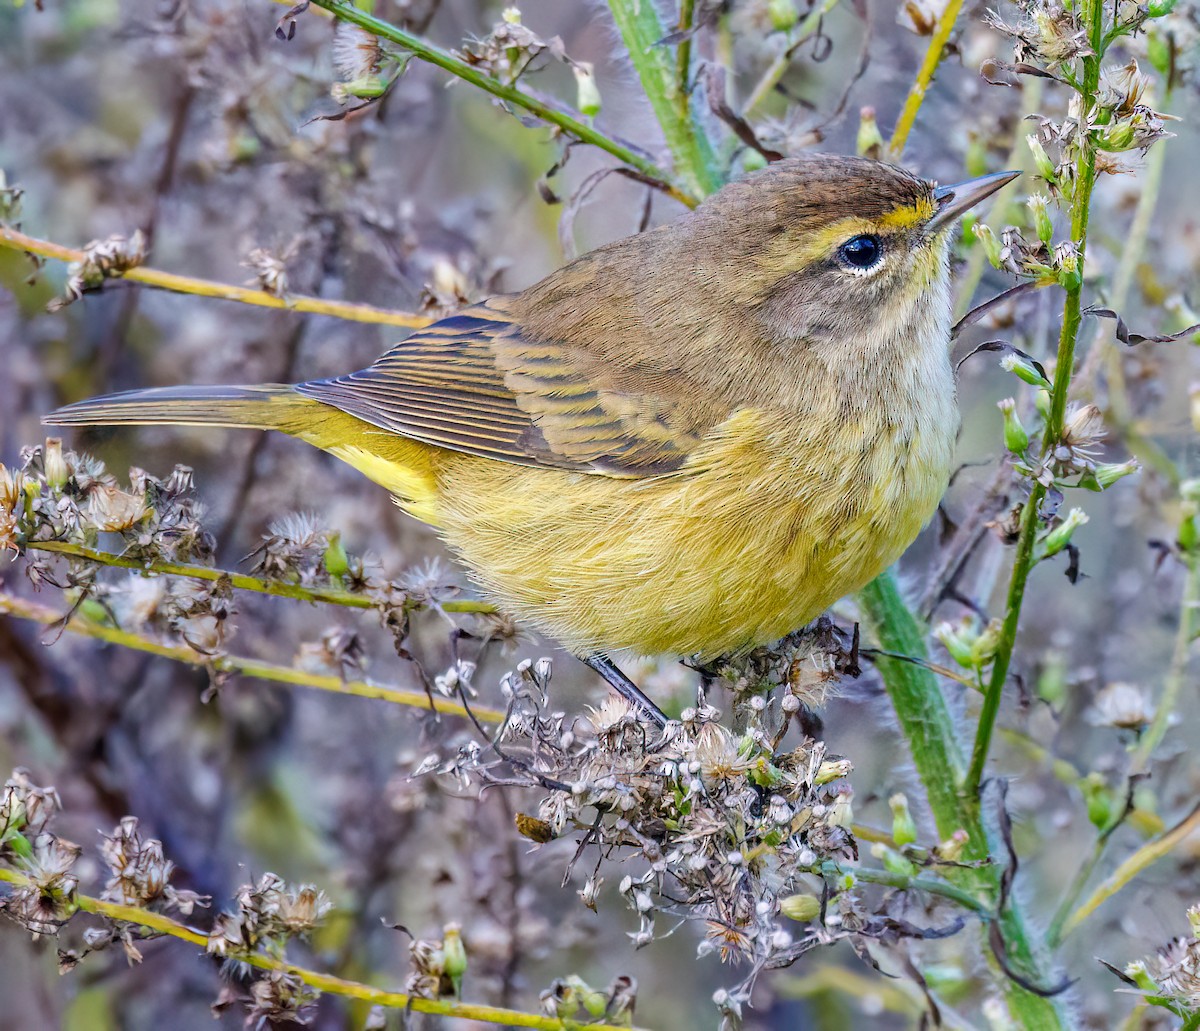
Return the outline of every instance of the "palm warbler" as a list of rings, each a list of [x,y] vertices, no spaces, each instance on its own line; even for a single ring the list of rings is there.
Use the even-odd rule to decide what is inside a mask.
[[[653,709],[603,653],[614,648],[714,657],[771,641],[810,621],[841,596],[864,585],[899,557],[934,511],[948,482],[958,418],[949,353],[948,239],[955,217],[1014,178],[1007,172],[940,188],[897,167],[856,158],[816,156],[781,161],[726,187],[676,222],[592,251],[518,294],[498,296],[413,333],[364,371],[292,385],[153,388],[82,401],[53,412],[47,423],[221,425],[280,430],[330,452],[388,489],[407,512],[437,528],[491,600],[564,644],[640,705]]]

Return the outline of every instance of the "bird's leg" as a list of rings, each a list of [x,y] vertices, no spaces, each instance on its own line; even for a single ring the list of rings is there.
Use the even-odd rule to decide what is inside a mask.
[[[608,684],[646,717],[660,727],[666,726],[667,716],[603,653],[597,653],[583,658],[583,662],[599,674]]]

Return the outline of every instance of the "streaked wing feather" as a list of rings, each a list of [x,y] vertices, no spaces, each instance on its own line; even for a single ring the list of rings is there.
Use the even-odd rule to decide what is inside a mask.
[[[653,398],[631,397],[602,387],[594,373],[595,357],[557,342],[530,342],[522,336],[519,326],[507,318],[499,299],[455,314],[411,335],[366,369],[348,375],[298,384],[298,392],[333,406],[382,429],[447,449],[516,463],[602,473],[622,477],[655,475],[678,470],[700,438],[695,432],[684,433],[670,424],[671,403]]]

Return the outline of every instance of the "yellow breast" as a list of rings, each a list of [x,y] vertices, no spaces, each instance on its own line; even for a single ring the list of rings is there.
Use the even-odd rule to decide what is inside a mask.
[[[950,472],[953,418],[937,425],[909,414],[892,424],[882,415],[863,424],[789,426],[775,413],[743,409],[681,473],[644,480],[624,480],[515,466],[457,455],[438,471],[437,524],[484,591],[509,611],[581,654],[624,647],[647,653],[715,655],[769,642],[810,621],[843,595],[862,586],[898,558],[935,510]]]

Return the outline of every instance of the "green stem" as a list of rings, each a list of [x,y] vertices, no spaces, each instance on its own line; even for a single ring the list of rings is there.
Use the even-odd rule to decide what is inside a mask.
[[[691,53],[692,47],[691,36],[687,35],[679,42],[676,53],[676,99],[677,119],[690,119],[690,85]],[[681,0],[677,31],[689,34],[694,22],[695,0]]]
[[[1109,820],[1108,824],[1099,833],[1087,858],[1077,870],[1061,900],[1046,931],[1046,940],[1049,948],[1054,949],[1062,942],[1064,925],[1100,861],[1113,834],[1122,821],[1118,818]]]
[[[962,797],[957,789],[966,766],[955,722],[934,674],[922,665],[881,656],[875,659],[927,795],[939,837],[945,839],[961,829],[968,834],[962,857],[970,866],[948,867],[943,875],[959,889],[987,902],[989,909],[1000,907],[1000,869],[990,861],[993,851],[976,799]],[[891,572],[882,574],[857,595],[865,627],[883,650],[926,660],[925,630],[902,599]],[[1008,964],[1035,980],[1043,980],[1052,964],[1028,928],[1020,904],[1011,896],[997,917]],[[1003,983],[1010,1012],[1021,1028],[1054,1030],[1071,1024],[1057,997],[1047,998],[1028,991],[1007,977]],[[994,851],[1002,853],[1002,843]]]
[[[833,863],[824,864],[834,876],[843,873],[849,873],[858,881],[880,885],[906,891],[920,891],[950,899],[964,908],[990,919],[992,912],[976,895],[947,882],[927,877],[913,876],[882,870],[853,867],[843,867]]]
[[[1069,761],[1054,754],[1045,746],[1035,741],[1024,732],[1014,728],[1001,728],[999,734],[1009,747],[1030,763],[1045,766],[1054,777],[1065,786],[1082,791],[1085,775]],[[1160,816],[1153,812],[1139,807],[1135,804],[1125,816],[1125,821],[1144,837],[1149,838],[1162,833],[1164,825]]]
[[[274,596],[362,609],[372,609],[378,604],[368,596],[332,587],[313,587],[262,578],[218,568],[158,559],[143,560],[64,541],[30,541],[25,544],[26,549],[64,555],[112,567],[131,569],[146,574],[175,575],[209,582],[226,581],[234,588]],[[446,612],[486,614],[496,612],[490,603],[467,599],[443,601],[439,607]]]
[[[977,796],[988,754],[1014,646],[1024,594],[1032,567],[1039,524],[1039,508],[1045,496],[1045,487],[1040,483],[1035,483],[1021,515],[1019,534],[1000,637],[980,712],[972,753],[970,768],[963,784],[963,791],[969,797]]]
[[[1007,598],[1005,616],[977,729],[970,770],[962,790],[970,797],[977,795],[989,751],[992,734],[1012,656],[1027,582],[1033,563],[1039,523],[1038,510],[1047,490],[1041,482],[1035,482],[1022,513],[1014,565]],[[1081,139],[1071,213],[1071,238],[1078,251],[1077,277],[1066,292],[1050,405],[1042,440],[1042,454],[1047,457],[1061,439],[1081,316],[1081,293],[1091,198],[1095,180],[1095,148],[1086,136]],[[1094,52],[1083,59],[1084,69],[1080,98],[1082,110],[1089,111],[1094,103],[1100,76],[1103,0],[1087,0],[1082,11]]]
[[[1163,692],[1150,725],[1142,735],[1133,754],[1127,777],[1132,778],[1145,772],[1156,749],[1164,737],[1184,684],[1189,650],[1194,634],[1194,614],[1200,603],[1200,560],[1191,555],[1186,555],[1187,570],[1181,604],[1179,621],[1170,664],[1164,683]],[[1079,898],[1090,879],[1120,821],[1114,819],[1100,833],[1088,858],[1077,872],[1059,904],[1046,936],[1052,947],[1056,946],[1067,933],[1066,927]]]
[[[684,83],[678,79],[676,66],[672,63],[668,49],[657,44],[666,35],[652,0],[609,0],[610,11],[673,157],[676,172],[695,196],[704,197],[722,186],[722,176],[710,141],[696,120]]]
[[[577,118],[512,85],[500,81],[450,53],[399,27],[340,0],[311,0],[315,5],[328,11],[338,19],[355,25],[410,52],[418,58],[443,69],[501,100],[528,111],[585,143],[598,147],[634,168],[660,185],[672,197],[691,208],[698,202],[694,193],[709,192],[695,190],[689,193],[675,185],[667,174],[641,153],[601,132]],[[650,2],[646,0],[641,6],[653,14]]]

